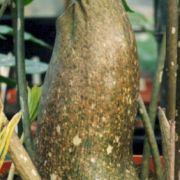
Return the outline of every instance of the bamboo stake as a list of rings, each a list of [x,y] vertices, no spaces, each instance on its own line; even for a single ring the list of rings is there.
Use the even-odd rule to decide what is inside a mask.
[[[174,172],[175,166],[174,168],[175,162],[175,135],[176,137],[175,128],[175,121],[168,121],[164,112],[162,109],[162,108],[159,107],[159,117],[160,127],[161,131],[162,139],[163,155],[165,160],[165,167],[166,179],[169,180],[174,180]]]
[[[13,180],[14,179],[15,171],[15,169],[16,171],[15,166],[13,162],[11,165],[11,167],[8,174],[7,180]]]
[[[40,176],[39,176],[38,172],[35,167],[27,153],[24,148],[20,140],[16,134],[17,133],[13,133],[12,135],[8,149],[8,151],[15,166],[20,175],[23,180],[41,180]],[[3,121],[5,125],[8,125],[8,120],[3,111],[3,106],[0,100],[1,117],[3,117]]]
[[[13,180],[14,178],[16,168],[15,167],[14,163],[12,163],[8,174],[7,180]],[[20,140],[21,144],[23,144],[24,139],[24,135],[23,133]]]
[[[28,109],[27,96],[27,92],[26,75],[25,70],[24,51],[24,2],[23,0],[19,0],[17,1],[16,2],[17,17],[16,34],[16,65],[18,82],[18,86],[20,103],[21,108],[23,115],[22,113],[23,120],[23,124],[24,140],[27,151],[31,157],[32,159],[33,157],[33,144],[30,128],[29,114]]]
[[[160,53],[158,60],[157,68],[154,80],[153,89],[150,106],[149,107],[149,116],[153,129],[154,129],[156,115],[157,113],[157,107],[159,92],[162,79],[164,66],[165,61],[165,57],[166,51],[165,53],[166,45],[166,34],[164,33],[162,42],[161,46]],[[141,180],[147,179],[149,174],[149,170],[150,156],[151,154],[150,149],[147,138],[145,138],[143,156],[143,160],[141,174]]]
[[[162,108],[159,107],[158,119],[159,119],[161,133],[162,141],[162,146],[163,154],[165,162],[165,169],[166,179],[167,179],[169,172],[170,155],[169,152],[170,154],[170,126],[165,114],[165,113]]]
[[[142,118],[144,125],[148,140],[150,146],[154,161],[155,167],[157,178],[159,180],[164,180],[164,175],[163,177],[162,169],[161,165],[159,152],[156,140],[153,129],[151,124],[150,119],[147,112],[143,101],[141,97],[139,97],[138,101],[140,109],[140,112],[142,116]]]
[[[38,172],[33,164],[31,160],[20,141],[17,135],[14,133],[11,139],[11,140],[9,148],[9,153],[13,161],[18,172],[23,180],[41,180],[41,178],[38,173]]]

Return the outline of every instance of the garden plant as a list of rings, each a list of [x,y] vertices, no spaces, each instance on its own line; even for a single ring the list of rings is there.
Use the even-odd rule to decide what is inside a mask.
[[[24,41],[29,40],[46,48],[52,48],[48,44],[29,33],[24,31],[24,6],[33,0],[4,0],[1,6],[0,13],[1,18],[8,5],[11,5],[13,17],[13,28],[1,25],[4,30],[0,30],[0,37],[4,39],[6,35],[14,35],[14,56],[11,55],[10,60],[4,61],[4,65],[16,67],[17,81],[0,76],[0,81],[17,87],[21,112],[15,114],[12,120],[8,121],[4,113],[3,103],[0,104],[0,168],[3,163],[7,152],[11,156],[12,164],[9,172],[8,179],[13,179],[16,170],[21,178],[26,180],[58,180],[62,179],[83,180],[119,180],[123,179],[128,180],[145,179],[149,178],[149,159],[152,154],[155,167],[155,179],[161,180],[166,179],[168,180],[178,178],[180,165],[177,160],[175,174],[175,151],[176,131],[175,133],[176,103],[177,53],[178,11],[177,0],[167,0],[167,30],[163,34],[154,77],[151,101],[147,111],[139,91],[139,64],[135,37],[127,13],[141,16],[130,8],[125,0],[70,0],[64,1],[64,12],[56,20],[56,37],[51,60],[48,67],[46,63],[31,64],[34,68],[28,68],[28,61],[24,56]],[[146,132],[144,147],[142,168],[139,173],[132,162],[132,145],[135,119],[138,111],[140,113]],[[168,80],[167,103],[166,111],[157,105],[163,74],[167,73]],[[43,86],[29,88],[26,81],[27,70],[30,74],[44,72],[47,70]],[[157,113],[161,130],[164,164],[162,165],[155,135],[153,130]],[[19,138],[14,130],[22,116],[23,132]],[[31,127],[34,119],[37,119],[37,128],[35,137],[32,136]],[[1,57],[6,57],[2,53]],[[167,72],[163,70],[167,68]]]

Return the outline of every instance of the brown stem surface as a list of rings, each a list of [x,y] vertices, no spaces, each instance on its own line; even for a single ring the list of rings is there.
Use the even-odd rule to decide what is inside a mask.
[[[177,112],[176,121],[176,132],[178,137],[180,137],[180,68],[178,68],[177,73],[177,88],[176,107],[178,114]],[[180,158],[177,157],[180,157],[180,138],[178,138],[176,144],[176,157],[178,158],[175,158],[175,179],[180,179]],[[179,16],[179,20],[178,35],[178,57],[177,59],[178,67],[180,67],[180,1],[178,6],[179,10],[179,13],[178,11]]]

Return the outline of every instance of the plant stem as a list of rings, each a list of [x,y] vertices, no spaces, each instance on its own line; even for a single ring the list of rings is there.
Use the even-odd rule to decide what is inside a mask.
[[[162,79],[163,72],[165,60],[165,56],[166,52],[165,53],[166,41],[166,36],[164,33],[161,46],[159,58],[157,66],[157,68],[156,72],[153,86],[153,90],[152,94],[151,101],[149,108],[149,116],[152,127],[154,129],[155,122],[157,111],[157,106],[159,94],[160,87]],[[145,138],[143,156],[143,160],[141,174],[141,180],[147,179],[149,174],[149,167],[150,159],[149,159],[151,154],[150,149],[147,138]]]
[[[163,173],[162,174],[162,169],[161,165],[159,152],[156,140],[153,129],[151,124],[150,119],[147,112],[143,101],[141,97],[139,97],[138,104],[139,102],[140,111],[144,125],[148,140],[150,146],[154,161],[155,167],[157,178],[159,180],[164,180]]]
[[[176,118],[176,129],[177,137],[180,137],[180,68],[178,68],[177,73],[177,86],[176,103],[176,107],[178,114]],[[179,9],[178,14],[179,18],[178,33],[178,55],[177,59],[178,67],[180,67],[180,2],[179,0],[178,9]],[[180,179],[180,158],[175,158],[175,179]],[[180,138],[177,138],[176,145],[176,157],[180,157]]]
[[[167,35],[167,44],[166,49],[167,55],[168,77],[168,82],[167,87],[168,85],[167,94],[167,119],[170,121],[174,122],[176,117],[176,98],[177,72],[177,44],[178,24],[178,1],[176,0],[167,0],[167,29],[166,27]],[[174,173],[174,170],[171,168],[174,168],[174,166],[175,165],[171,164],[175,162],[173,160],[170,164],[171,177],[172,175],[173,177],[172,173]],[[170,158],[174,158],[172,157],[175,156],[173,152],[171,152]],[[177,173],[176,171],[176,178],[179,179]],[[179,154],[178,152],[177,155]]]
[[[18,84],[19,96],[20,104],[22,112],[23,124],[24,140],[27,151],[32,158],[33,156],[33,144],[30,128],[29,114],[28,110],[27,95],[27,89],[26,78],[25,69],[24,50],[24,3],[23,5],[24,1],[22,0],[17,0],[16,3],[17,16],[16,33],[16,64],[17,74]]]
[[[167,34],[167,43],[166,50],[167,56],[166,54],[167,59],[168,71],[168,79],[167,104],[167,116],[168,120],[175,121],[176,113],[176,80],[177,72],[176,74],[177,66],[177,42],[178,22],[178,7],[177,0],[167,0],[167,26],[166,30]]]

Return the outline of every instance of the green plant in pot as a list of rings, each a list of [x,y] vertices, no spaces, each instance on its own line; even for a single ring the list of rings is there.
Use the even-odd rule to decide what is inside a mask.
[[[133,165],[131,148],[133,135],[133,129],[137,106],[137,102],[139,73],[136,48],[134,35],[129,22],[125,11],[118,0],[78,0],[73,2],[69,1],[64,14],[57,19],[57,32],[55,46],[43,88],[38,121],[38,127],[36,148],[37,158],[37,165],[42,178],[47,179],[86,179],[90,180],[105,179],[134,179],[138,179]]]

